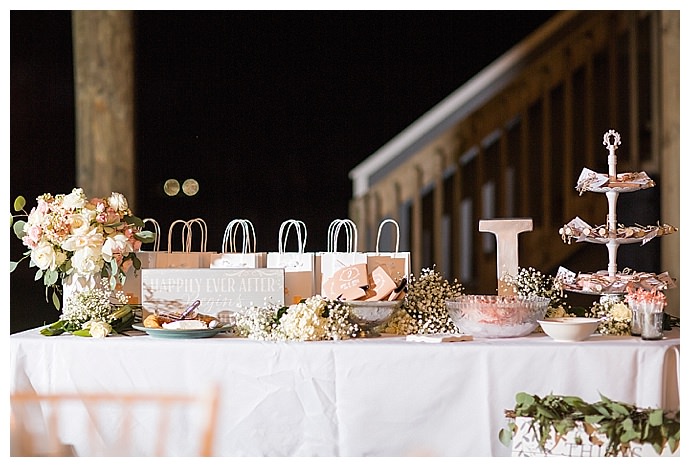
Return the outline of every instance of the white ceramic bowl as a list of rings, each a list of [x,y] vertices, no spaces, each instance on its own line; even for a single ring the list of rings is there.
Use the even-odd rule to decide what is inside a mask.
[[[599,322],[597,318],[574,317],[561,317],[557,318],[548,318],[537,321],[544,332],[556,341],[563,341],[572,342],[585,340],[597,329]]]

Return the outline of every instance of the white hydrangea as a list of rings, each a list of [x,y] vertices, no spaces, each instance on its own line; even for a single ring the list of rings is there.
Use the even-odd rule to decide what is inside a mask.
[[[354,337],[359,333],[359,327],[349,320],[350,308],[341,302],[327,299],[318,295],[305,299],[299,303],[288,306],[280,306],[269,304],[262,307],[251,307],[239,313],[236,323],[237,334],[257,340],[283,341],[287,340],[296,341],[339,340]]]

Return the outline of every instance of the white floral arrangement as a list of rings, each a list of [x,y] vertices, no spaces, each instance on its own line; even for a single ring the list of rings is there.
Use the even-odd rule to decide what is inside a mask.
[[[236,331],[238,335],[256,340],[273,341],[303,341],[342,340],[356,337],[360,331],[359,326],[349,320],[351,307],[342,302],[317,295],[288,306],[281,306],[273,304],[251,307],[239,312],[236,318]]]
[[[632,311],[623,301],[609,300],[605,300],[602,302],[594,302],[591,308],[585,312],[585,316],[599,319],[600,321],[596,331],[600,334],[622,336],[631,334]]]
[[[454,298],[463,293],[463,286],[455,279],[451,282],[446,279],[434,268],[424,268],[419,276],[410,275],[406,293],[400,308],[383,328],[381,332],[398,335],[425,334],[455,333],[459,332],[449,315],[446,306],[446,300]]]
[[[134,319],[134,314],[131,306],[127,304],[128,299],[124,292],[111,290],[107,279],[103,278],[100,286],[79,291],[69,296],[65,301],[63,312],[58,321],[42,329],[41,334],[47,336],[54,336],[66,333],[70,333],[77,336],[103,338],[107,336],[129,328]]]
[[[12,219],[14,233],[28,249],[20,260],[10,262],[11,273],[23,259],[30,258],[29,266],[38,268],[35,280],[42,279],[47,291],[53,289],[53,305],[60,310],[60,301],[56,292],[66,277],[106,277],[111,289],[124,282],[127,270],[131,267],[139,269],[141,264],[136,255],[142,244],[154,242],[154,233],[143,230],[143,222],[132,214],[126,198],[122,194],[114,192],[107,198],[87,198],[82,188],[74,188],[71,193],[54,195],[47,193],[38,197],[36,206],[28,213],[24,210],[27,201],[19,195],[14,202],[14,210],[23,213],[27,221]]]

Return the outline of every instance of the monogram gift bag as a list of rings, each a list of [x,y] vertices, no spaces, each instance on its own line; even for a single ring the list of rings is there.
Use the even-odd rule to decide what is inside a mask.
[[[410,268],[410,252],[400,252],[399,247],[400,231],[399,226],[395,220],[391,219],[384,219],[379,226],[376,243],[376,251],[366,253],[367,257],[367,268],[369,275],[370,285],[367,300],[381,300],[396,299],[390,295],[392,290],[408,279]],[[392,224],[395,228],[395,251],[389,252],[380,252],[381,235],[383,228],[386,224]]]
[[[221,252],[211,256],[210,268],[217,268],[236,269],[247,268],[265,268],[267,252],[256,252],[256,236],[253,224],[249,220],[243,219],[234,219],[228,223],[225,230],[222,245]],[[238,250],[237,239],[238,231],[242,237],[242,248]]]
[[[305,252],[307,237],[306,225],[302,221],[290,219],[285,221],[281,224],[278,236],[278,252],[268,252],[267,257],[267,268],[283,268],[285,272],[285,305],[297,303],[301,300],[315,295],[314,252]],[[297,238],[297,251],[286,252],[288,236],[293,227]]]
[[[319,254],[320,270],[320,294],[326,298],[344,300],[355,300],[364,297],[368,288],[367,267],[367,257],[365,253],[356,252],[357,244],[357,228],[353,221],[346,219],[339,219],[332,222],[329,227],[328,244],[328,251]],[[346,233],[346,251],[338,252],[338,239],[341,229]]]

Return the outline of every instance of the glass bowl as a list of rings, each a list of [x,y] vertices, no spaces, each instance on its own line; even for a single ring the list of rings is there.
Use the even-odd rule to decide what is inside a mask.
[[[377,336],[378,334],[374,329],[389,322],[395,313],[401,306],[402,300],[396,301],[346,301],[342,302],[350,307],[350,320],[358,325],[361,330],[368,336]]]
[[[446,300],[446,308],[453,322],[462,333],[478,337],[492,338],[521,337],[531,333],[538,327],[538,320],[544,319],[550,299],[545,297],[536,297],[524,298],[516,296],[482,295],[461,295],[453,299]]]

